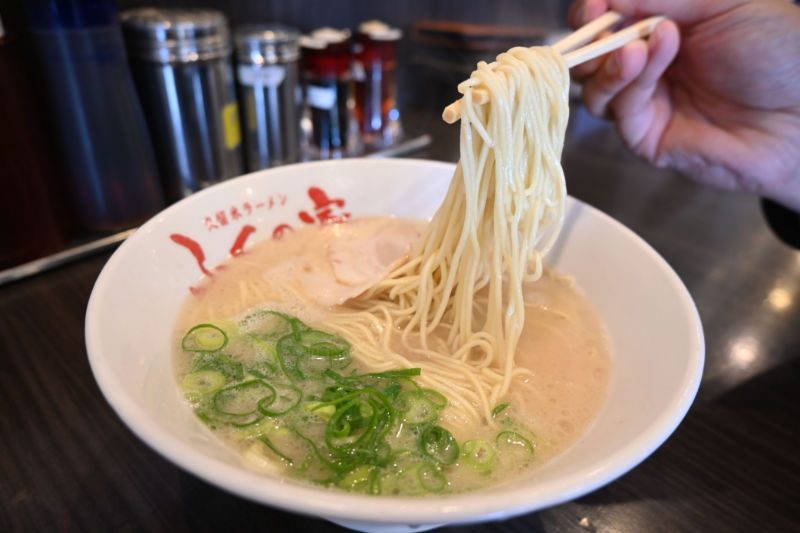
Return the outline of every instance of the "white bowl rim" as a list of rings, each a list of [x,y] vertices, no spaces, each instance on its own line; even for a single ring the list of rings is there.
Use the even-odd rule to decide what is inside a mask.
[[[594,215],[609,220],[638,245],[664,271],[685,314],[694,326],[693,344],[681,385],[668,408],[663,410],[644,431],[627,446],[609,455],[589,472],[579,471],[537,487],[534,494],[509,486],[493,489],[490,498],[482,491],[425,498],[367,496],[326,489],[268,477],[226,464],[203,454],[163,431],[132,398],[120,392],[125,390],[102,356],[94,324],[101,305],[101,296],[109,287],[112,271],[132,247],[173,211],[181,209],[221,189],[238,187],[243,181],[268,172],[275,174],[295,166],[322,167],[332,165],[375,165],[376,159],[355,159],[301,163],[249,174],[219,183],[182,200],[160,212],[144,224],[115,251],[97,278],[87,306],[85,332],[88,357],[93,374],[105,398],[125,424],[152,449],[186,471],[216,486],[249,500],[301,514],[351,522],[366,522],[380,524],[450,524],[502,519],[545,508],[580,497],[614,480],[632,469],[657,449],[674,431],[690,407],[699,387],[704,363],[705,343],[698,311],[685,285],[665,260],[645,241],[631,230],[605,213],[572,197],[570,201],[592,211]],[[452,163],[415,159],[390,159],[391,164],[415,167],[420,165],[454,168]]]

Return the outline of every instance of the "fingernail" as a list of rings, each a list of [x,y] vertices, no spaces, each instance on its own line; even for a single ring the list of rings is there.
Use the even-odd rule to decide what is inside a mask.
[[[606,71],[609,75],[614,76],[618,75],[620,71],[620,64],[617,53],[612,53],[606,63]]]

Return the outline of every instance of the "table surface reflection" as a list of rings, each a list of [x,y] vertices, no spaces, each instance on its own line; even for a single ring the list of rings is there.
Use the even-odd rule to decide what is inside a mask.
[[[608,213],[643,237],[674,267],[696,301],[706,333],[707,357],[702,385],[693,407],[672,437],[637,468],[607,486],[578,500],[503,522],[452,527],[442,531],[521,532],[800,531],[800,415],[800,253],[781,244],[765,225],[757,198],[702,188],[672,173],[651,168],[626,152],[609,126],[593,120],[578,109],[572,116],[564,160],[570,194]],[[335,531],[342,529],[328,522],[277,511],[228,494],[175,467],[147,447],[124,426],[104,400],[93,379],[86,356],[83,333],[84,312],[92,286],[110,253],[104,253],[0,288],[0,531],[107,530],[184,531],[188,530]],[[457,158],[457,129],[439,124],[435,113],[406,113],[405,120],[434,135],[434,145],[416,156],[453,161]]]

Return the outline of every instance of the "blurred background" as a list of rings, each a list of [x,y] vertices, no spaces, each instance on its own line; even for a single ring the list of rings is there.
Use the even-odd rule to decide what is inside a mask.
[[[0,0],[0,178],[7,193],[0,197],[0,283],[112,244],[165,206],[207,186],[244,173],[300,161],[358,156],[410,155],[456,160],[458,128],[441,124],[440,110],[457,97],[456,88],[480,60],[489,60],[512,46],[543,44],[565,32],[567,0],[445,0],[393,2],[358,0],[236,0]],[[426,151],[435,139],[436,153]]]

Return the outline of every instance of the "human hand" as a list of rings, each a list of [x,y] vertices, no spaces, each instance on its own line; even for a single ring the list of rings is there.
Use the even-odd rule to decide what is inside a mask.
[[[625,143],[636,153],[658,167],[672,167],[701,182],[723,188],[747,191],[767,197],[800,211],[800,8],[785,0],[579,0],[571,7],[570,23],[577,28],[611,9],[634,19],[659,14],[672,19],[659,24],[647,41],[637,40],[614,53],[572,70],[575,78],[583,81],[583,99],[589,111],[594,115],[612,119]]]

